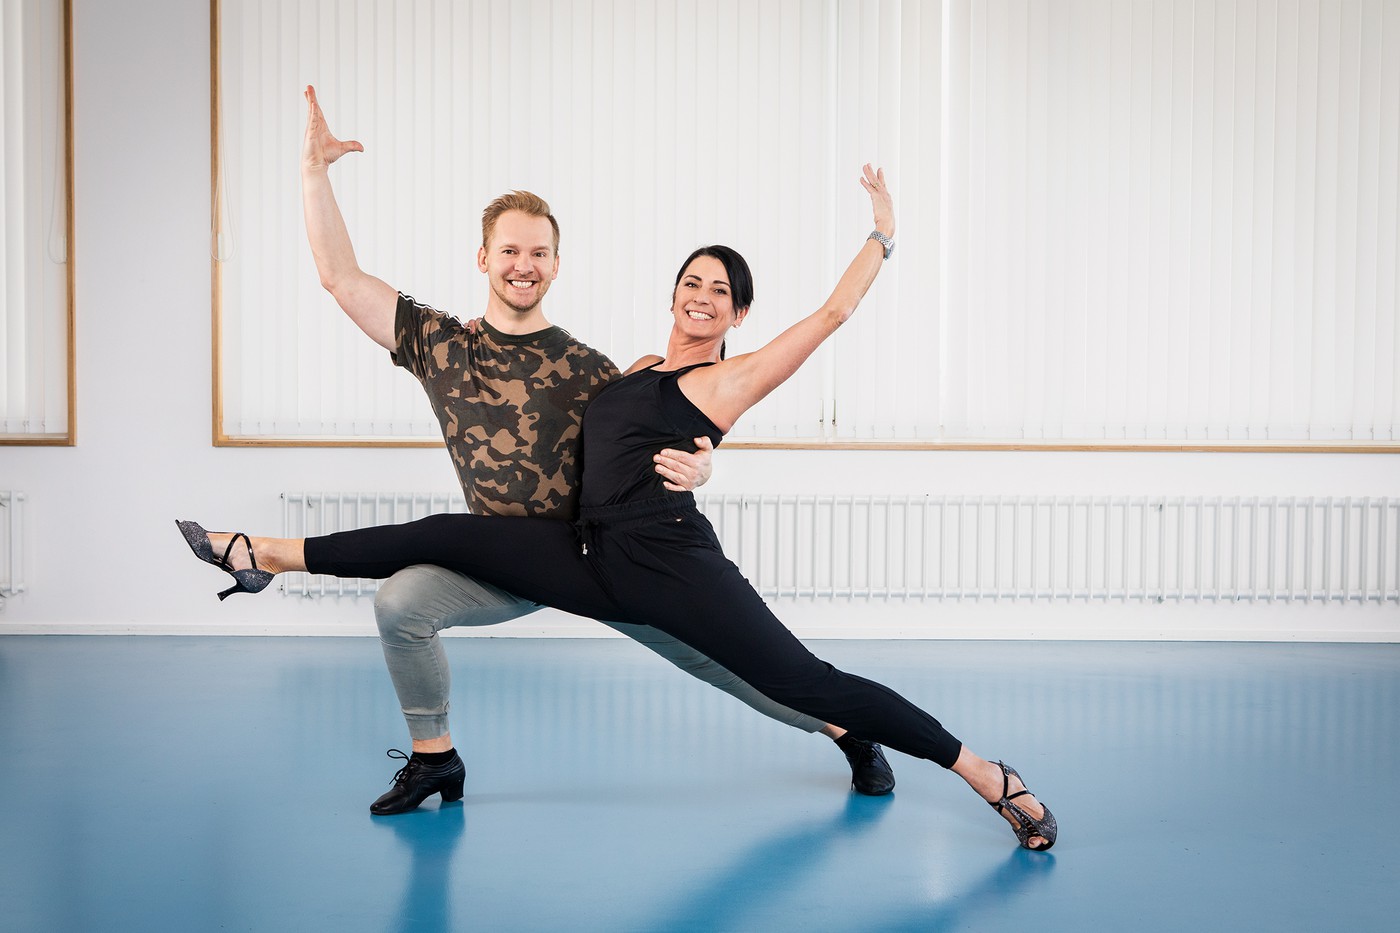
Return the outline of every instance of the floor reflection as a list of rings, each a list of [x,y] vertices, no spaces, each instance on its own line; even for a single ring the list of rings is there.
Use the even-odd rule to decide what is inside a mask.
[[[467,824],[465,808],[460,800],[435,807],[430,805],[412,812],[391,817],[367,817],[378,832],[390,832],[410,854],[402,895],[396,917],[398,931],[465,929],[465,918],[454,918],[453,903],[459,899],[456,884],[458,877],[454,870],[454,856],[463,839]],[[471,879],[463,879],[467,887]]]
[[[464,803],[375,820],[366,811],[396,770],[383,751],[407,742],[374,639],[50,638],[0,637],[0,793],[12,803],[0,817],[0,927],[52,930],[249,929],[347,930],[434,929],[800,933],[927,930],[1389,929],[1400,910],[1388,826],[1356,802],[1382,800],[1400,777],[1400,647],[1389,645],[822,643],[818,652],[844,668],[883,680],[929,708],[978,751],[1011,760],[1064,827],[1054,853],[1022,853],[1004,823],[955,779],[928,763],[891,755],[900,787],[889,799],[852,796],[844,761],[829,741],[776,726],[627,643],[472,639],[452,644],[454,733],[469,770]]]
[[[872,830],[895,807],[895,795],[867,797],[851,793],[838,814],[825,820],[808,819],[793,825],[787,830],[753,842],[740,856],[684,893],[676,904],[665,906],[641,928],[659,930],[695,929],[720,931],[761,928],[757,908],[784,901],[790,888],[801,888],[805,879],[839,841]]]

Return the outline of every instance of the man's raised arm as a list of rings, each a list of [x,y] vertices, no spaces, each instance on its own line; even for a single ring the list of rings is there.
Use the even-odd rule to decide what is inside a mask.
[[[329,166],[347,152],[364,150],[359,141],[340,141],[330,133],[318,104],[314,88],[309,85],[304,92],[309,108],[302,158],[302,179],[304,214],[308,237],[321,282],[351,319],[374,341],[392,352],[396,347],[394,327],[398,292],[392,286],[360,269],[328,176]]]

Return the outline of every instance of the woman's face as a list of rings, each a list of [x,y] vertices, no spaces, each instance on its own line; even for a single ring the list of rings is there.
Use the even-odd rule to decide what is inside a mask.
[[[724,264],[716,257],[702,255],[694,259],[684,270],[673,297],[673,316],[676,326],[689,335],[700,337],[723,336],[731,326],[737,325],[747,313],[747,308],[735,310],[732,299],[732,291]]]

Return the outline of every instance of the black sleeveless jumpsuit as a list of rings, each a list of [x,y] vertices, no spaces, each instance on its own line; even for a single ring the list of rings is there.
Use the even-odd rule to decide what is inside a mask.
[[[383,578],[414,564],[435,564],[470,575],[530,600],[583,616],[654,626],[716,661],[773,700],[891,748],[951,768],[962,745],[933,718],[885,686],[838,670],[814,656],[773,614],[722,550],[711,525],[695,506],[692,494],[667,492],[651,458],[661,448],[694,449],[693,437],[707,435],[718,446],[723,433],[683,395],[677,379],[695,366],[673,371],[646,369],[608,384],[589,405],[583,421],[583,483],[579,522],[531,518],[443,514],[406,524],[375,527],[305,539],[305,559],[309,572],[346,577]]]

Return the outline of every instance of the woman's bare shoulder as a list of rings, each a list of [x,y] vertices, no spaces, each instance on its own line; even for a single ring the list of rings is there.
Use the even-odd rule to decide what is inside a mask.
[[[653,354],[645,355],[632,364],[624,373],[624,375],[630,375],[640,370],[654,365],[664,360],[664,357]]]

